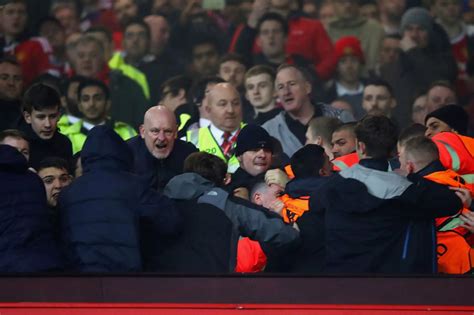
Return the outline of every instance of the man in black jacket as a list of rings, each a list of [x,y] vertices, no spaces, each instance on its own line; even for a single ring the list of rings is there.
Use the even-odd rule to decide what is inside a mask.
[[[30,145],[30,165],[36,169],[42,160],[46,157],[54,156],[62,158],[69,162],[72,160],[72,145],[69,139],[58,132],[57,125],[60,115],[59,109],[61,105],[60,96],[56,89],[49,85],[44,83],[38,83],[31,86],[26,92],[23,99],[23,115],[24,121],[19,122],[19,129],[25,133],[28,138]]]
[[[12,58],[2,58],[0,61],[0,131],[14,127],[18,122],[21,116],[21,96],[23,85],[23,81],[21,68],[17,61]]]
[[[62,190],[58,202],[62,226],[62,237],[71,269],[86,272],[113,272],[142,271],[150,250],[156,250],[156,240],[159,235],[177,234],[180,218],[171,201],[150,188],[139,178],[130,173],[134,156],[126,144],[113,130],[106,126],[97,126],[90,131],[81,154],[83,175]]]
[[[171,178],[182,173],[184,161],[189,154],[198,150],[190,143],[177,139],[177,135],[178,129],[175,116],[171,110],[163,106],[156,106],[151,108],[146,112],[143,125],[140,126],[140,135],[129,140],[128,144],[133,153],[134,161],[132,171],[136,174],[145,179],[149,186],[161,191]]]
[[[0,272],[41,272],[58,270],[62,269],[62,261],[58,248],[53,239],[53,230],[50,224],[46,201],[46,196],[43,185],[39,177],[29,170],[26,158],[14,147],[7,145],[0,145],[0,194],[2,201],[0,208]]]
[[[326,254],[326,272],[337,273],[436,273],[434,217],[455,215],[463,206],[463,202],[470,203],[464,195],[464,201],[447,188],[414,175],[405,178],[397,174],[388,172],[388,159],[397,142],[396,128],[389,118],[382,116],[366,116],[357,125],[355,129],[357,140],[357,152],[361,158],[360,163],[331,177],[327,184],[315,192],[315,198],[310,199],[310,207],[325,224]]]

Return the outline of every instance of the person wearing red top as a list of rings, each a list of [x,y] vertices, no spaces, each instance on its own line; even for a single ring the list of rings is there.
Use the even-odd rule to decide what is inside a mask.
[[[329,79],[332,75],[336,65],[336,61],[333,54],[334,49],[331,41],[323,26],[319,21],[303,17],[299,11],[290,11],[291,1],[281,1],[277,4],[272,4],[267,0],[256,0],[254,3],[246,25],[240,25],[234,34],[229,50],[233,52],[237,50],[237,46],[239,42],[246,41],[250,37],[255,36],[257,24],[261,17],[270,11],[279,13],[288,20],[288,38],[286,44],[286,53],[290,55],[300,55],[309,61],[314,65],[314,69],[319,78],[323,80]],[[256,54],[261,51],[261,47],[256,42],[253,47],[253,53]]]

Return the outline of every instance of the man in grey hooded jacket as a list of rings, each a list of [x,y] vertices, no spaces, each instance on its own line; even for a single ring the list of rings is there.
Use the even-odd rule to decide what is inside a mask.
[[[184,219],[183,233],[175,238],[167,240],[164,250],[156,260],[158,269],[163,271],[184,272],[231,272],[235,269],[237,250],[237,244],[240,236],[248,237],[253,240],[259,241],[266,254],[271,253],[273,256],[284,253],[299,242],[299,232],[291,226],[284,223],[281,217],[243,199],[234,197],[220,187],[224,185],[227,169],[226,164],[219,158],[204,152],[192,153],[186,160],[184,168],[185,173],[174,177],[165,188],[164,194],[170,198],[174,199]]]

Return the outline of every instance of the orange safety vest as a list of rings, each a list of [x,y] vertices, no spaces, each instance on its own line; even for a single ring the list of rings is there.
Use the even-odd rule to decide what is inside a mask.
[[[290,164],[289,164],[287,165],[286,165],[284,169],[285,171],[285,172],[289,178],[289,179],[293,179],[295,176],[293,172]]]
[[[443,132],[434,136],[432,139],[437,146],[439,151],[439,158],[442,164],[445,168],[454,170],[457,173],[464,179],[466,187],[474,194],[474,138],[460,135],[450,132]]]
[[[467,240],[471,233],[465,228],[458,225],[463,224],[458,215],[466,211],[471,211],[465,208],[456,215],[449,217],[436,218],[437,238],[438,272],[450,274],[462,274],[470,272],[474,267],[474,252]],[[461,176],[452,170],[448,170],[435,172],[424,177],[432,181],[446,186],[467,188],[462,182]]]
[[[281,215],[285,223],[293,223],[297,221],[299,217],[301,217],[305,212],[309,210],[309,196],[304,196],[297,198],[292,198],[287,194],[280,196],[279,199],[284,203],[284,207],[282,211]]]
[[[355,152],[342,156],[341,156],[332,160],[333,166],[333,170],[336,171],[341,171],[345,169],[349,168],[358,163],[359,163],[359,158],[358,154]]]

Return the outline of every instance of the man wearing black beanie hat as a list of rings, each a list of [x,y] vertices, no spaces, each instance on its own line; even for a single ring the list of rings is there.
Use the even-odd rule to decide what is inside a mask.
[[[270,136],[267,131],[258,125],[251,124],[244,127],[239,134],[236,143],[235,156],[236,154],[240,166],[232,176],[232,180],[228,187],[228,190],[233,192],[238,188],[245,188],[249,190],[257,180],[262,180],[265,173],[270,167],[272,163],[273,144]]]
[[[428,114],[425,120],[425,125],[427,128],[425,135],[430,138],[437,134],[441,132],[454,132],[462,135],[466,135],[467,131],[468,123],[468,115],[465,110],[461,107],[452,103],[451,105],[444,106]]]

